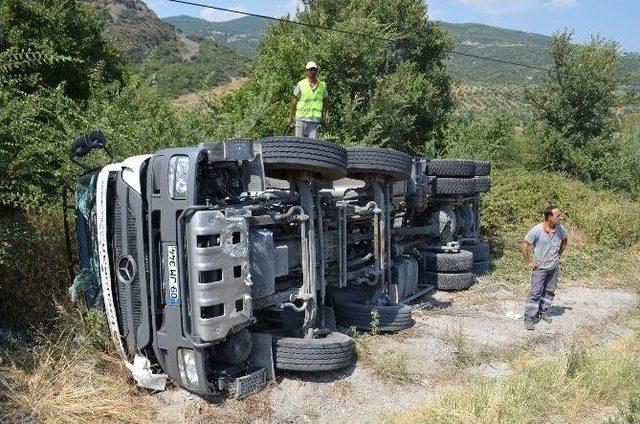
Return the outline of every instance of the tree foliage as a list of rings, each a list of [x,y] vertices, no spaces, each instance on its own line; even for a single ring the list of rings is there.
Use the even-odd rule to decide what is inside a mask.
[[[83,0],[43,1],[3,0],[0,4],[0,52],[11,51],[15,53],[26,51],[46,57],[65,57],[71,59],[23,63],[20,71],[36,76],[29,84],[22,78],[19,87],[24,91],[32,92],[39,86],[55,88],[62,84],[64,88],[64,93],[73,99],[83,100],[89,98],[92,81],[108,82],[122,79],[123,65],[118,53],[103,37],[106,16],[89,2]]]
[[[577,147],[583,147],[590,138],[610,135],[614,127],[614,108],[617,104],[616,90],[619,84],[620,55],[617,43],[597,37],[592,38],[589,43],[582,45],[572,44],[572,34],[565,31],[554,36],[550,52],[553,59],[553,68],[548,71],[541,84],[528,92],[528,100],[537,112],[539,117],[556,131],[573,139]]]
[[[547,72],[541,85],[528,90],[527,97],[539,120],[528,126],[527,132],[531,137],[537,153],[533,163],[536,167],[554,171],[562,171],[586,181],[599,183],[604,186],[635,192],[636,184],[624,183],[622,176],[629,174],[627,166],[637,167],[637,152],[630,152],[627,140],[615,132],[620,128],[617,121],[616,108],[619,104],[620,66],[620,57],[617,44],[595,36],[589,43],[581,45],[572,44],[572,34],[565,31],[554,36],[551,52],[555,66]],[[630,158],[635,164],[627,163]]]
[[[443,63],[453,46],[440,24],[427,20],[425,3],[420,0],[393,0],[382,2],[374,0],[307,0],[304,9],[298,13],[297,20],[306,24],[372,35],[364,37],[281,22],[270,27],[260,44],[249,84],[213,108],[221,119],[221,125],[229,129],[227,135],[246,136],[274,135],[281,132],[295,83],[303,77],[304,64],[311,59],[320,65],[320,78],[326,80],[331,101],[333,121],[323,132],[323,137],[329,137],[346,144],[367,144],[398,148],[402,150],[421,149],[446,119],[452,105],[449,78]]]

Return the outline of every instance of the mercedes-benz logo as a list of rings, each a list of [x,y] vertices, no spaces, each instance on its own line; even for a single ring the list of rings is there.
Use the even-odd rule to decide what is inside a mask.
[[[137,274],[137,266],[134,259],[131,255],[126,255],[119,258],[117,262],[117,267],[116,272],[118,280],[123,283],[127,284],[131,284],[134,280]]]

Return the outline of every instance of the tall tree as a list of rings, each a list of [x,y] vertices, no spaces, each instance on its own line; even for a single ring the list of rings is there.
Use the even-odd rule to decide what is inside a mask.
[[[35,83],[29,87],[21,87],[26,91],[33,91],[37,86],[56,87],[63,83],[66,95],[77,100],[83,100],[89,98],[92,82],[106,82],[122,79],[123,65],[116,51],[103,37],[106,18],[105,12],[97,10],[93,4],[84,0],[3,0],[0,4],[0,52],[11,52],[18,53],[23,51],[36,52],[44,55],[63,56],[71,60],[47,60],[25,63],[26,69],[20,69],[22,73],[36,74]]]
[[[295,83],[303,76],[304,63],[315,60],[320,66],[319,78],[326,80],[331,103],[333,121],[324,131],[323,136],[337,139],[346,144],[370,144],[409,150],[422,148],[436,129],[445,121],[452,106],[449,77],[443,62],[453,47],[453,41],[447,37],[441,25],[427,19],[427,10],[424,0],[306,0],[304,9],[298,13],[297,20],[307,26],[281,22],[270,27],[260,44],[251,79],[246,88],[232,95],[215,110],[229,119],[222,119],[229,135],[257,136],[281,133]],[[319,27],[368,35],[363,36],[317,28]]]
[[[578,45],[572,43],[572,33],[565,31],[554,35],[552,46],[550,51],[554,66],[546,73],[542,84],[528,91],[528,99],[540,118],[558,132],[574,139],[577,147],[583,146],[590,138],[609,135],[614,127],[614,110],[617,100],[615,92],[619,85],[620,57],[618,44],[595,36],[588,44]]]

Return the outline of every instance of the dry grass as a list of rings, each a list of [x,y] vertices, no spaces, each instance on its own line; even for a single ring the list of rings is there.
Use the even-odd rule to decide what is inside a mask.
[[[4,358],[0,371],[0,422],[23,422],[27,420],[52,424],[97,422],[120,423],[144,423],[151,422],[154,411],[130,380],[128,372],[118,358],[97,348],[91,332],[81,333],[78,326],[64,329],[56,338],[42,336],[30,347],[17,352],[14,348],[3,354]],[[89,325],[86,320],[79,325]]]
[[[376,345],[376,338],[384,336],[376,336],[368,334],[357,334],[353,330],[351,334],[355,342],[355,348],[358,359],[358,363],[363,365],[372,371],[377,377],[386,382],[392,382],[399,383],[411,381],[413,376],[407,357],[402,353],[391,350],[380,350]]]
[[[192,424],[205,424],[214,423],[237,424],[247,424],[262,420],[267,420],[271,417],[272,413],[268,397],[270,389],[266,388],[260,392],[242,400],[229,399],[218,405],[199,399],[194,403],[189,403],[182,411],[182,418],[181,422]]]
[[[579,344],[569,351],[566,356],[540,359],[529,359],[517,368],[515,375],[502,379],[482,379],[477,384],[465,389],[446,393],[437,398],[435,402],[419,406],[409,413],[390,416],[388,420],[395,423],[515,423],[536,421],[543,422],[559,415],[570,422],[580,423],[592,418],[605,408],[618,406],[629,399],[630,394],[640,389],[640,347],[638,333],[631,333],[601,347],[587,348]]]

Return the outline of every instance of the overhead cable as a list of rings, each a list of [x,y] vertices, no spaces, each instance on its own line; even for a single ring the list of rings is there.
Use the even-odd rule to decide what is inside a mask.
[[[344,30],[297,21],[292,20],[238,10],[188,1],[184,0],[167,0],[171,2],[201,7],[221,11],[260,18],[262,19],[288,23],[318,29],[356,36],[371,39],[376,39],[384,41],[393,42],[398,41],[393,39],[382,37],[377,35]],[[452,50],[450,53],[455,55],[489,61],[543,71],[549,71],[554,67],[542,67],[529,64],[484,56]],[[640,84],[629,82],[621,84],[625,85],[640,87]]]

